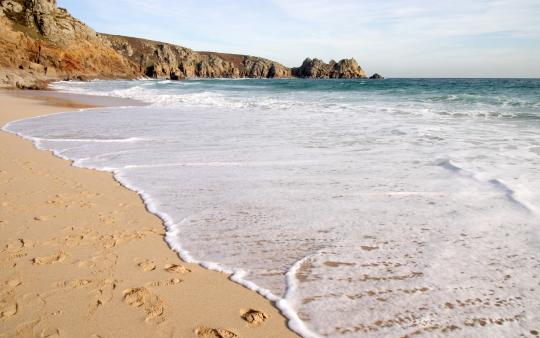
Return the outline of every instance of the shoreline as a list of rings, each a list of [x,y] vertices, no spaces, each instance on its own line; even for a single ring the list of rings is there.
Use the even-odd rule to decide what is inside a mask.
[[[3,131],[0,136],[9,149],[2,149],[1,184],[5,186],[0,221],[1,244],[0,248],[2,305],[0,320],[0,330],[10,336],[24,336],[23,332],[37,334],[50,331],[61,336],[86,335],[145,336],[208,337],[233,333],[239,337],[296,337],[287,327],[286,319],[273,304],[262,296],[230,280],[230,276],[181,261],[176,252],[166,244],[164,222],[148,210],[139,194],[119,184],[111,173],[75,167],[47,151],[40,151],[20,136]],[[88,95],[82,103],[79,96],[54,92],[27,92],[2,90],[0,96],[5,103],[2,110],[14,110],[1,116],[0,122],[2,126],[15,120],[83,108],[104,107],[100,100],[123,101],[109,98],[97,99]],[[31,302],[44,303],[44,307],[29,306]],[[19,226],[29,223],[24,230]],[[96,224],[106,225],[96,228]]]

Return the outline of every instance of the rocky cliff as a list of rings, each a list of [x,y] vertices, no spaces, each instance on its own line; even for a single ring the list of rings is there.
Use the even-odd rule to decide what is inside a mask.
[[[136,38],[98,33],[68,13],[66,9],[59,8],[55,0],[0,0],[0,87],[43,88],[47,81],[63,79],[120,78],[131,79],[143,77],[172,79],[176,80],[195,77],[206,78],[275,78],[291,76],[313,78],[364,78],[365,73],[354,59],[343,60],[327,64],[317,59],[306,59],[301,67],[290,69],[276,62],[258,57],[211,52],[198,52],[184,47],[166,43]]]
[[[211,78],[241,78],[245,77],[256,78],[291,77],[290,69],[278,63],[266,59],[248,56],[209,52],[196,52],[184,47],[166,43],[122,36],[101,34],[101,36],[108,39],[115,50],[135,65],[136,70],[147,77],[156,78],[182,79],[190,77]]]
[[[73,17],[64,9],[57,7],[55,0],[0,0],[0,85],[7,87],[36,88],[42,87],[46,80],[76,77],[109,78],[133,78],[137,76],[131,64],[111,47],[109,42],[104,39],[92,29]]]
[[[297,77],[308,78],[366,78],[366,75],[362,68],[360,67],[355,59],[344,59],[337,62],[332,60],[328,63],[326,63],[321,60],[316,58],[314,59],[307,58],[300,67],[292,69],[292,75]]]

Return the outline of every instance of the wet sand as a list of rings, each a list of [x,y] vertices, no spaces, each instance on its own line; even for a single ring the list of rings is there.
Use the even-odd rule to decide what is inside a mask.
[[[147,211],[139,196],[118,184],[109,173],[72,167],[69,162],[53,156],[50,152],[37,150],[29,141],[2,131],[0,139],[0,337],[279,337],[296,337],[286,326],[286,320],[270,302],[261,296],[229,280],[226,275],[182,262],[164,241],[164,229],[160,219]],[[125,105],[129,102],[112,102],[105,98],[85,98],[40,92],[0,91],[0,126],[17,119],[101,105]]]

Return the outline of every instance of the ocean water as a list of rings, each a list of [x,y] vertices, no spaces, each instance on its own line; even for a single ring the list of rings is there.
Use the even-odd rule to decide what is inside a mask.
[[[540,331],[540,80],[486,79],[390,79],[382,81],[352,80],[233,80],[57,82],[54,86],[60,91],[131,98],[146,101],[149,106],[94,109],[46,116],[9,123],[4,129],[34,140],[38,148],[49,149],[78,166],[114,172],[116,180],[141,194],[150,210],[161,216],[167,227],[167,241],[184,259],[233,274],[231,278],[271,298],[289,319],[289,327],[306,337],[401,337],[405,336],[492,337],[528,337]]]

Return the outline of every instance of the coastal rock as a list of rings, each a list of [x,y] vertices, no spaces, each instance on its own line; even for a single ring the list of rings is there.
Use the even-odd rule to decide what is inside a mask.
[[[55,0],[0,0],[0,7],[2,14],[0,18],[0,65],[2,72],[0,77],[1,87],[40,88],[44,87],[47,81],[82,76],[89,78],[136,78],[136,72],[128,62],[111,47],[109,42],[99,37],[96,32],[71,16],[65,9],[57,8]]]
[[[0,0],[0,87],[43,88],[48,81],[71,79],[133,79],[145,77],[149,78],[179,80],[187,78],[285,78],[293,76],[305,78],[363,78],[366,74],[354,59],[346,59],[338,62],[332,61],[327,64],[318,59],[306,59],[300,68],[291,69],[271,60],[253,56],[191,50],[178,45],[130,37],[98,33],[77,19],[71,16],[66,9],[58,8],[56,0]]]
[[[6,5],[7,4],[16,2],[21,10],[16,13],[23,13],[15,17],[11,16],[11,18],[34,31],[36,37],[40,37],[61,45],[67,45],[77,39],[103,43],[95,31],[77,19],[71,16],[66,9],[57,6],[56,0],[5,0]]]
[[[40,76],[35,76],[32,74],[21,71],[20,72],[12,71],[0,70],[0,88],[8,88],[31,89],[44,89],[48,86],[45,78]]]
[[[3,15],[4,10],[5,11],[16,13],[21,13],[23,10],[24,9],[22,5],[19,3],[15,1],[11,0],[5,0],[7,1],[2,1],[1,4],[0,11],[1,11]]]
[[[101,34],[101,36],[107,39],[115,50],[134,64],[135,68],[144,75],[151,78],[168,78],[174,80],[188,78],[260,78],[291,77],[290,69],[270,60],[250,56],[209,52],[197,52],[181,46],[154,41],[124,36]]]
[[[335,64],[333,68],[333,72],[331,73],[331,77],[336,78],[366,78],[366,74],[354,58],[349,59],[345,59],[341,60],[336,64]]]
[[[366,78],[366,74],[354,58],[341,60],[338,62],[331,60],[328,64],[317,58],[313,59],[307,58],[300,67],[292,69],[292,75],[297,77],[306,78],[344,78],[349,79]]]
[[[377,73],[376,73],[372,75],[369,79],[379,80],[383,80],[384,78],[384,77]]]
[[[316,58],[314,59],[307,58],[299,68],[293,68],[292,73],[296,76],[306,78],[328,78],[333,65],[326,64],[321,60]]]

